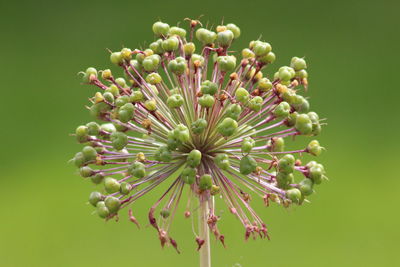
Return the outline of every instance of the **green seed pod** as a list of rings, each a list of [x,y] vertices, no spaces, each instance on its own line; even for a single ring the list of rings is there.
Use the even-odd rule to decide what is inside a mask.
[[[322,165],[320,164],[316,164],[315,166],[309,167],[309,172],[308,177],[313,180],[314,183],[316,184],[320,184],[324,175],[324,170]]]
[[[208,80],[205,81],[201,83],[200,91],[204,94],[215,95],[218,89],[218,85],[217,84],[212,82]]]
[[[76,131],[75,132],[77,141],[80,143],[84,143],[88,141],[89,136],[89,132],[88,127],[82,125],[82,126],[77,127]]]
[[[257,87],[260,91],[265,92],[270,90],[271,88],[272,90],[272,84],[268,78],[264,78],[260,79],[257,83]]]
[[[211,187],[210,192],[210,194],[214,196],[215,195],[219,194],[220,192],[220,187],[216,185],[213,184]]]
[[[183,40],[186,36],[186,30],[182,28],[174,26],[170,28],[169,33],[170,36],[176,35],[182,38]]]
[[[134,161],[128,168],[128,172],[133,176],[137,178],[143,178],[146,174],[145,165],[143,163],[136,161]]]
[[[236,90],[235,95],[236,100],[244,104],[248,102],[249,98],[249,92],[244,88],[241,87]]]
[[[212,179],[211,175],[205,174],[200,177],[199,186],[200,190],[202,190],[202,191],[211,189],[212,185]]]
[[[301,112],[306,112],[308,111],[310,106],[308,101],[302,96],[298,95],[295,95],[292,105],[295,109],[296,111]]]
[[[116,131],[116,130],[115,126],[111,123],[105,123],[100,126],[101,131],[104,131],[110,134]]]
[[[232,32],[234,35],[234,39],[236,39],[240,37],[241,33],[241,31],[239,27],[234,24],[230,23],[231,24],[227,24],[226,27],[228,30],[232,31]]]
[[[121,96],[116,99],[115,104],[117,107],[121,107],[126,104],[129,103],[130,98],[128,97],[130,96],[125,95],[123,96]]]
[[[257,57],[261,57],[267,55],[270,51],[271,53],[272,48],[270,44],[265,42],[258,41],[254,41],[254,42],[251,48]]]
[[[130,96],[130,102],[135,102],[133,103],[141,102],[144,98],[144,96],[142,92],[138,90],[139,91],[133,91],[131,95]]]
[[[210,45],[214,42],[217,37],[217,35],[216,33],[203,28],[201,28],[197,30],[195,35],[198,40],[204,44],[202,45]]]
[[[115,81],[118,85],[124,88],[125,87],[127,87],[127,84],[124,78],[120,77],[118,78],[116,78]]]
[[[225,118],[217,127],[218,132],[222,135],[226,137],[231,136],[235,133],[238,126],[238,125],[237,121],[230,118]]]
[[[96,207],[97,203],[102,200],[103,197],[101,193],[94,191],[96,192],[92,192],[89,197],[89,202],[92,206]]]
[[[274,116],[278,117],[279,118],[287,117],[288,116],[291,109],[290,105],[287,102],[283,101],[284,102],[279,103],[276,107],[273,112]]]
[[[247,175],[255,171],[257,167],[257,163],[255,159],[252,156],[248,155],[243,157],[242,158],[240,161],[240,173],[244,175]]]
[[[307,68],[306,61],[302,58],[297,57],[293,57],[291,60],[290,68],[291,66],[295,71],[299,71]]]
[[[283,81],[290,81],[295,76],[295,72],[293,68],[285,66],[284,66],[280,68],[278,72],[278,78]]]
[[[246,48],[242,50],[242,57],[245,58],[254,58],[255,56],[254,52],[251,50],[247,48]]]
[[[186,162],[188,166],[193,167],[193,168],[198,166],[200,164],[202,156],[202,154],[199,150],[195,149],[194,149],[188,154]]]
[[[201,106],[205,108],[210,108],[214,105],[215,101],[215,98],[212,96],[208,94],[204,94],[203,96],[198,99],[198,101],[200,105]]]
[[[111,194],[119,191],[120,189],[120,184],[116,179],[109,177],[108,177],[104,179],[104,186],[106,191]]]
[[[129,194],[132,188],[132,187],[129,183],[125,182],[122,182],[120,186],[120,193],[124,195],[125,195]]]
[[[132,50],[128,48],[123,48],[121,51],[121,55],[124,60],[128,60],[129,61],[131,59],[132,55]]]
[[[300,190],[296,188],[293,188],[286,191],[286,196],[294,203],[299,203],[300,199],[301,199],[302,195]]]
[[[160,60],[160,56],[158,55],[150,55],[144,59],[142,64],[144,69],[149,72],[153,72],[157,70],[159,66]]]
[[[299,189],[301,192],[303,196],[308,196],[312,194],[313,192],[313,181],[311,179],[305,178],[299,184]]]
[[[229,156],[226,154],[219,154],[215,157],[214,161],[216,165],[220,168],[224,170],[227,170],[230,166]]]
[[[185,44],[184,43],[183,48],[184,52],[186,56],[189,56],[193,54],[195,50],[195,44],[191,42],[189,42]]]
[[[112,104],[114,101],[114,95],[110,92],[105,92],[103,95],[104,100],[107,101],[107,102]]]
[[[173,108],[177,108],[183,105],[184,104],[184,100],[182,96],[178,94],[174,94],[170,96],[169,96],[167,100],[167,103],[168,107]]]
[[[295,76],[296,77],[301,79],[306,78],[308,78],[308,74],[306,70],[303,69],[303,70],[296,71]]]
[[[96,211],[99,216],[99,217],[103,218],[107,218],[110,214],[110,212],[106,206],[104,201],[99,201],[98,203],[97,201],[96,207]]]
[[[157,41],[151,43],[149,46],[152,51],[154,51],[155,54],[159,54],[160,55],[164,53],[165,52],[163,48],[162,47],[162,41],[163,41],[162,39],[158,39]]]
[[[288,173],[278,172],[275,178],[277,182],[277,186],[282,189],[287,189],[290,187],[289,185],[294,182],[294,177],[293,173]]]
[[[87,82],[88,83],[92,81],[92,79],[98,78],[97,77],[97,70],[95,68],[91,67],[90,67],[88,68],[87,68],[83,77],[83,82]]]
[[[252,110],[257,112],[261,110],[263,102],[263,101],[262,97],[258,96],[256,96],[250,100],[249,103],[249,108]]]
[[[156,22],[155,22],[152,27],[153,33],[158,36],[167,36],[170,30],[170,28],[168,24],[160,21]]]
[[[295,125],[298,114],[297,112],[292,112],[294,113],[290,113],[288,116],[287,121],[286,121],[288,126],[290,127]]]
[[[236,57],[232,56],[220,56],[217,58],[217,62],[219,69],[223,72],[229,72],[234,71],[234,70],[236,66]]]
[[[196,173],[196,169],[195,168],[187,167],[182,171],[181,176],[181,177],[184,182],[188,184],[193,184],[195,180]]]
[[[286,174],[291,173],[293,173],[295,164],[295,160],[294,156],[290,154],[287,154],[281,158],[278,162],[278,168],[279,172],[286,173]]]
[[[169,217],[170,215],[170,211],[166,209],[164,209],[160,211],[160,215],[165,219]]]
[[[121,53],[122,52],[113,52],[112,54],[111,52],[110,59],[111,63],[112,63],[116,65],[121,65],[123,62],[123,57]]]
[[[95,160],[97,156],[97,152],[96,149],[90,146],[85,146],[82,150],[83,155],[86,161],[88,161]]]
[[[226,112],[226,116],[235,120],[237,120],[240,115],[242,111],[242,109],[240,105],[236,104],[233,104],[228,107]]]
[[[93,169],[87,166],[82,166],[84,167],[81,167],[79,171],[81,176],[85,178],[88,177],[89,177],[94,174],[94,173]]]
[[[315,156],[319,156],[322,152],[322,148],[317,140],[313,140],[308,144],[307,149],[307,151],[311,154]]]
[[[232,42],[234,38],[234,36],[233,32],[229,30],[225,30],[225,31],[218,32],[217,37],[217,43],[222,47],[229,47]]]
[[[267,141],[267,147],[268,151],[275,152],[283,152],[285,146],[284,139],[280,137],[278,138],[274,137]]]
[[[76,167],[80,167],[86,163],[86,161],[85,157],[82,152],[77,152],[79,153],[76,153],[73,159],[73,161]]]
[[[115,97],[119,96],[119,88],[115,85],[113,84],[109,86],[105,91],[105,92],[109,92],[109,93],[113,94],[114,98]]]
[[[295,126],[296,130],[301,134],[306,135],[310,134],[312,131],[312,123],[310,119],[307,114],[301,114],[297,116]]]
[[[245,137],[242,142],[241,149],[241,150],[243,154],[247,154],[251,152],[251,151],[255,145],[255,141],[250,137]]]
[[[154,72],[147,75],[146,80],[149,84],[153,85],[161,83],[162,79],[160,75],[158,73],[154,73]]]
[[[121,122],[126,123],[132,119],[133,117],[135,108],[132,103],[126,103],[119,109],[118,114],[118,118]]]
[[[201,118],[195,121],[191,124],[191,129],[194,134],[200,134],[206,129],[208,124],[206,120]]]
[[[196,62],[197,66],[196,64],[197,67],[201,67],[203,66],[205,61],[203,56],[197,54],[193,54],[191,57],[191,63],[192,67]]]
[[[171,60],[168,64],[168,69],[173,73],[176,75],[180,75],[184,74],[187,68],[187,64],[186,60],[182,57],[178,57],[173,60]]]
[[[104,102],[98,102],[100,103],[95,103],[95,104],[91,106],[90,110],[90,114],[95,117],[98,118],[102,118],[105,114],[111,110],[111,106],[107,104]]]
[[[116,213],[118,212],[121,205],[120,200],[117,198],[112,196],[108,196],[105,200],[105,205],[111,213]]]
[[[110,136],[110,141],[112,142],[112,146],[117,150],[122,150],[128,143],[128,139],[127,135],[121,132],[113,132]]]
[[[183,143],[188,142],[190,139],[190,134],[188,129],[185,125],[181,124],[178,124],[176,128],[173,130],[173,134],[174,138],[182,142]]]
[[[165,51],[170,52],[177,50],[179,46],[179,39],[177,38],[178,37],[172,36],[162,42],[162,47]]]
[[[156,101],[153,99],[149,99],[151,100],[146,100],[144,104],[145,108],[150,111],[155,111],[157,108]]]
[[[165,146],[160,146],[155,153],[155,158],[157,161],[166,162],[170,162],[172,159],[172,154],[168,147],[164,145]]]
[[[182,146],[182,142],[175,136],[175,132],[174,131],[170,131],[168,134],[167,145],[168,148],[172,151],[176,150],[178,147]]]
[[[276,59],[276,57],[275,53],[271,52],[269,52],[269,53],[263,56],[258,59],[258,62],[265,64],[269,64],[273,63]]]
[[[103,182],[104,178],[104,174],[102,173],[98,173],[94,174],[94,175],[90,177],[91,181],[95,184],[99,184]]]

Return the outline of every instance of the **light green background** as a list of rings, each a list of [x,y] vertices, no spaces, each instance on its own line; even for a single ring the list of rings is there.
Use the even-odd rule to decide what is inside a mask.
[[[226,236],[227,250],[213,242],[213,262],[215,267],[308,266],[397,266],[400,234],[399,205],[399,89],[399,1],[162,1],[92,1],[1,1],[0,6],[1,95],[0,212],[0,266],[197,266],[198,259],[190,222],[182,218],[176,218],[173,233],[183,252],[180,256],[171,248],[161,249],[154,229],[147,227],[137,230],[123,213],[120,223],[105,223],[90,214],[92,209],[84,203],[93,186],[81,179],[67,162],[80,147],[69,134],[78,125],[91,119],[83,107],[95,89],[80,85],[76,73],[90,65],[101,69],[109,66],[106,48],[118,49],[125,45],[133,48],[152,41],[151,24],[159,18],[172,24],[186,17],[194,18],[205,13],[204,21],[217,25],[223,16],[225,22],[233,22],[241,27],[243,34],[233,48],[239,50],[261,34],[271,44],[278,57],[275,68],[287,63],[292,56],[306,56],[309,65],[311,106],[329,121],[320,138],[321,143],[329,149],[320,159],[326,166],[331,181],[320,186],[310,205],[285,210],[279,207],[265,208],[257,200],[252,201],[270,229],[271,241],[260,240],[244,242],[242,225],[225,212],[220,227]],[[157,192],[139,201],[134,208],[138,218],[145,226],[147,210],[157,197]]]

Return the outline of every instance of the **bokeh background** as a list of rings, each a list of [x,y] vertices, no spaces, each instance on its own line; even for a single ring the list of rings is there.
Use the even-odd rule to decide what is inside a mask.
[[[398,17],[400,1],[307,1],[177,1],[37,1],[0,1],[0,32],[1,122],[0,141],[0,266],[197,266],[198,258],[189,221],[177,217],[173,233],[183,252],[180,256],[171,248],[161,249],[154,229],[146,227],[139,230],[122,215],[120,222],[104,222],[91,215],[92,208],[84,203],[94,186],[82,180],[68,161],[80,147],[69,134],[80,124],[91,119],[84,106],[95,89],[81,85],[76,73],[91,65],[100,69],[109,67],[107,48],[120,49],[123,45],[134,48],[153,41],[151,24],[159,18],[171,24],[204,14],[203,21],[218,25],[223,17],[225,22],[234,22],[242,28],[242,35],[233,48],[239,50],[261,34],[271,44],[278,57],[273,69],[287,64],[292,56],[305,56],[309,65],[311,107],[329,120],[319,140],[329,149],[320,159],[325,165],[331,180],[318,188],[318,193],[311,198],[312,204],[288,210],[279,207],[263,208],[261,202],[253,201],[256,208],[268,224],[272,240],[243,241],[243,229],[231,215],[224,212],[221,227],[226,236],[227,250],[213,242],[213,267],[304,266],[398,266],[400,230],[399,209],[400,184],[398,167],[400,163],[399,150],[399,33],[400,25]],[[135,212],[142,224],[146,224],[146,211],[157,195],[150,195],[136,204]]]

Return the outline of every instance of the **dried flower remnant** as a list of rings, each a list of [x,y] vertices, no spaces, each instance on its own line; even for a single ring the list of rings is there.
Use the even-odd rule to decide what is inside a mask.
[[[318,157],[323,149],[317,140],[313,140],[304,148],[293,150],[285,150],[285,142],[294,141],[296,136],[316,136],[322,131],[318,113],[309,110],[309,101],[298,93],[302,88],[306,90],[308,83],[307,65],[304,58],[293,57],[289,66],[280,67],[271,79],[265,76],[262,71],[276,60],[270,43],[259,40],[251,41],[248,48],[242,49],[241,60],[228,50],[242,32],[235,24],[219,25],[215,32],[202,26],[200,22],[191,20],[189,30],[169,25],[160,21],[155,23],[152,28],[156,38],[146,50],[124,48],[120,51],[110,53],[110,61],[122,69],[123,77],[117,77],[109,68],[98,72],[93,66],[82,72],[84,83],[94,85],[98,90],[90,100],[89,112],[98,120],[78,127],[75,134],[78,141],[86,146],[72,158],[79,169],[81,176],[99,185],[99,190],[90,194],[89,200],[100,217],[107,220],[116,216],[120,211],[129,206],[129,219],[139,227],[139,223],[133,215],[134,202],[161,184],[168,184],[168,188],[149,209],[149,222],[157,230],[162,246],[169,244],[178,250],[177,242],[170,236],[170,229],[184,190],[189,192],[185,212],[181,217],[190,217],[195,212],[202,210],[199,223],[201,232],[211,231],[223,245],[225,238],[218,229],[220,218],[216,213],[214,197],[218,196],[223,200],[231,213],[238,218],[243,226],[245,239],[252,237],[268,237],[266,225],[252,208],[251,203],[257,195],[268,206],[272,201],[285,207],[303,204],[314,191],[314,187],[326,179],[324,167],[313,160],[304,164],[299,159],[305,152]],[[200,232],[194,237],[199,249],[208,241]]]

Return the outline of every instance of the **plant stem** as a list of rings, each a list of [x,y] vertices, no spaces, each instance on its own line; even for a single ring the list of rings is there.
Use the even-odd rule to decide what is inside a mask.
[[[199,252],[200,254],[200,267],[211,267],[211,258],[210,245],[209,228],[207,223],[208,215],[208,201],[203,199],[200,196],[199,224],[199,234],[201,239],[205,241]]]

